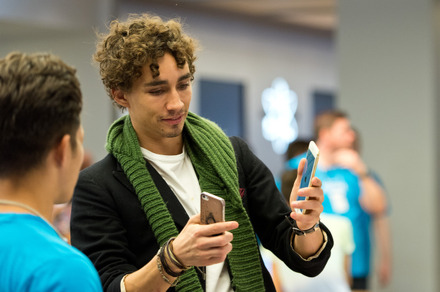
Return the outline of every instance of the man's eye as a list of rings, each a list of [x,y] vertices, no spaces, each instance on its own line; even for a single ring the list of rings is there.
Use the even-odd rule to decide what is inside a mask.
[[[178,88],[181,90],[185,90],[186,89],[190,86],[190,82],[188,80],[188,82],[180,84]]]
[[[161,95],[164,91],[159,89],[157,90],[152,90],[148,92],[152,95]]]

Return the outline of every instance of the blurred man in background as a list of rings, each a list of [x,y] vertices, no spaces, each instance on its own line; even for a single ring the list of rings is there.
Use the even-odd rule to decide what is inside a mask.
[[[388,204],[384,189],[362,160],[358,152],[353,149],[356,141],[356,135],[346,114],[339,111],[330,111],[320,114],[315,121],[315,132],[317,145],[320,150],[320,158],[316,175],[322,179],[325,199],[323,204],[325,213],[337,214],[345,216],[350,219],[353,229],[355,244],[355,249],[353,254],[351,271],[352,279],[352,290],[357,291],[368,291],[371,274],[371,227],[376,228],[376,241],[381,254],[379,268],[381,284],[385,285],[389,282],[391,271],[391,253],[389,243],[384,245],[384,239],[389,240],[389,233],[385,225],[380,223],[383,219],[388,209]]]

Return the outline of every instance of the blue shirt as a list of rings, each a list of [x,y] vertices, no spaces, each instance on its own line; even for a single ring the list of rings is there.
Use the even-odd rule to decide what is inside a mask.
[[[0,218],[0,288],[1,292],[16,291],[79,291],[83,292],[92,291],[102,291],[99,277],[91,261],[79,251],[62,240],[51,226],[41,218],[30,214],[1,213]]]
[[[354,173],[347,169],[341,168],[331,168],[324,171],[318,167],[315,174],[322,182],[322,187],[324,194],[324,200],[323,205],[325,213],[341,215],[347,217],[352,223],[355,248],[352,258],[352,277],[367,277],[370,272],[370,256],[371,252],[370,229],[370,225],[371,219],[369,214],[364,211],[361,207],[359,199],[361,194],[361,189],[359,179]]]

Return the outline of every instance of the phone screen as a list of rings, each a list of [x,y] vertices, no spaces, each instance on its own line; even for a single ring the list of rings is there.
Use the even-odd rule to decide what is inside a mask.
[[[312,152],[309,147],[306,156],[306,162],[304,168],[303,175],[300,184],[300,188],[310,187],[311,183],[311,179],[314,177],[314,173],[316,168],[317,157],[314,156]],[[297,200],[306,200],[307,198],[303,196],[299,196],[298,195]],[[297,211],[301,212],[304,210],[299,209]]]
[[[313,170],[316,157],[315,159],[315,157],[310,150],[307,151],[306,158],[305,170],[301,179],[300,188],[309,187],[310,185],[310,181],[313,176]]]
[[[303,173],[300,184],[300,188],[310,187],[311,185],[311,181],[315,174],[315,171],[317,166],[319,155],[319,150],[316,145],[313,141],[310,141],[308,151],[307,149],[306,158],[306,164],[305,162]],[[297,200],[306,200],[309,198],[301,196],[297,196]],[[296,209],[297,212],[303,212],[307,210],[300,209]]]

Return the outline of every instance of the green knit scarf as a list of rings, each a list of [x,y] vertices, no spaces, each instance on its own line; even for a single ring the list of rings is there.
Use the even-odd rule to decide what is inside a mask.
[[[199,178],[199,183],[202,190],[212,193],[225,199],[226,205],[225,218],[229,221],[233,220],[239,222],[239,228],[232,231],[234,238],[232,242],[233,250],[227,255],[232,276],[232,286],[235,291],[264,291],[264,286],[258,248],[250,220],[242,204],[239,192],[237,167],[233,148],[228,138],[217,125],[190,112],[186,120],[183,134],[185,147]],[[135,130],[128,115],[115,121],[108,131],[106,148],[108,152],[115,156],[135,190],[159,245],[163,245],[169,238],[178,235],[178,231],[170,214],[146,167]],[[176,287],[176,291],[202,291],[201,284],[193,267],[181,276],[180,280]]]

